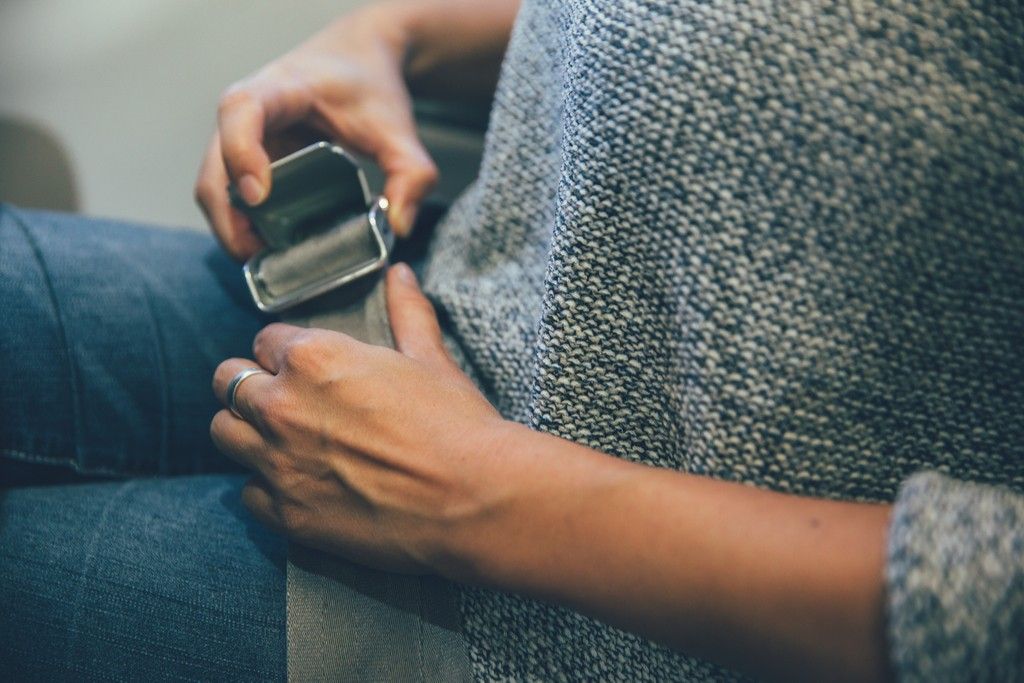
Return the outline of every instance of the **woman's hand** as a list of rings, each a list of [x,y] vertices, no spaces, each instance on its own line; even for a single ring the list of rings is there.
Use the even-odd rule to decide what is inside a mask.
[[[228,360],[217,369],[213,387],[225,405],[227,385],[239,371],[259,364],[273,375],[256,374],[242,384],[235,400],[245,420],[222,409],[212,423],[212,436],[223,452],[257,472],[242,493],[254,515],[299,541],[383,569],[439,573],[449,578],[559,603],[682,650],[761,677],[785,680],[880,680],[886,677],[883,579],[888,506],[806,498],[631,463],[502,419],[445,353],[434,313],[404,266],[388,273],[388,302],[397,351],[362,344],[342,334],[272,324],[256,338],[255,360]]]
[[[226,386],[240,370],[259,365],[272,374],[254,375],[239,386],[235,402],[244,419],[221,409],[210,426],[214,441],[225,454],[258,473],[243,489],[243,500],[256,517],[301,542],[364,563],[391,570],[439,572],[452,560],[451,543],[482,517],[501,488],[482,473],[503,430],[503,419],[447,355],[432,306],[419,290],[411,270],[402,264],[389,270],[387,284],[389,313],[398,351],[364,344],[340,333],[271,324],[254,341],[255,360],[230,359],[218,367],[213,382],[216,395],[227,405]]]
[[[370,156],[383,170],[387,178],[383,192],[390,202],[390,220],[397,234],[404,235],[410,230],[417,206],[437,181],[437,170],[417,136],[409,96],[402,73],[410,38],[404,24],[385,6],[372,6],[343,17],[294,50],[226,89],[219,106],[217,131],[210,142],[196,182],[195,196],[222,245],[239,260],[249,257],[262,246],[246,217],[230,205],[226,186],[235,181],[244,200],[252,206],[264,201],[271,188],[270,159],[289,153],[314,140],[325,138],[336,140],[352,151]]]

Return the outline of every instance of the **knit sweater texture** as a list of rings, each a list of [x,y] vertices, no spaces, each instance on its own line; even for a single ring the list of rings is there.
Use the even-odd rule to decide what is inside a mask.
[[[888,641],[894,668],[904,680],[1024,680],[1024,8],[1011,0],[712,0],[525,0],[516,23],[494,103],[481,173],[439,228],[425,281],[463,365],[507,418],[628,460],[810,497],[895,502],[886,569]],[[695,680],[733,678],[732,673],[563,608],[481,589],[463,589],[462,608],[472,662],[479,679],[610,680]]]

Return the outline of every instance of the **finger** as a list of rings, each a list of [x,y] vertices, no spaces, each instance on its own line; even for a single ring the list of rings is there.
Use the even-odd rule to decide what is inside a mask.
[[[206,150],[195,185],[195,198],[218,240],[228,253],[238,260],[245,260],[260,250],[264,245],[254,231],[248,218],[230,204],[227,189],[229,179],[224,165],[219,135],[215,134]]]
[[[251,206],[260,204],[270,192],[271,184],[270,158],[265,147],[265,135],[272,130],[280,130],[303,119],[310,112],[311,100],[308,90],[289,72],[280,67],[271,66],[265,68],[252,77],[230,87],[221,98],[218,110],[218,129],[224,166],[228,174],[234,181],[242,198]]]
[[[237,417],[228,410],[224,409],[217,412],[210,424],[210,436],[218,450],[226,456],[246,468],[255,471],[263,471],[267,466],[265,454],[269,451],[269,446],[265,439],[252,425]]]
[[[234,387],[234,407],[244,420],[261,429],[265,427],[262,417],[263,413],[260,407],[260,398],[271,395],[271,388],[276,380],[272,374],[262,372],[248,377]],[[212,383],[214,392],[220,402],[227,408],[231,408],[231,397],[229,393],[233,379],[244,370],[252,368],[262,368],[255,361],[233,358],[225,361],[219,365],[215,371]]]
[[[296,337],[307,332],[308,329],[282,323],[272,323],[261,330],[254,339],[253,346],[253,353],[260,365],[276,375],[280,372],[284,362],[284,358],[290,344],[294,341]]]
[[[284,531],[284,524],[279,511],[280,509],[273,496],[270,486],[263,477],[257,475],[250,478],[243,487],[241,494],[242,502],[260,522],[278,531]]]
[[[354,151],[371,156],[385,174],[384,196],[389,200],[388,218],[394,231],[400,236],[407,236],[411,230],[417,209],[436,183],[438,176],[437,168],[418,136],[408,95],[400,85],[388,94],[387,98],[361,106],[354,111],[346,110],[342,113],[328,111],[320,112],[323,126],[334,133]]]
[[[270,159],[263,146],[266,113],[258,92],[243,86],[237,86],[228,90],[222,97],[218,111],[218,131],[220,136],[222,157],[227,173],[234,182],[243,200],[251,206],[257,205],[265,199],[270,190],[271,180]]]
[[[419,139],[414,128],[399,136],[390,136],[385,145],[377,155],[377,160],[386,177],[383,193],[390,203],[388,215],[392,227],[397,235],[404,237],[410,235],[418,208],[437,183],[439,171]]]
[[[434,308],[419,288],[415,274],[407,264],[399,263],[389,269],[387,276],[387,300],[390,322],[397,349],[404,354],[413,358],[427,362],[451,365],[452,362],[444,346],[440,328]]]

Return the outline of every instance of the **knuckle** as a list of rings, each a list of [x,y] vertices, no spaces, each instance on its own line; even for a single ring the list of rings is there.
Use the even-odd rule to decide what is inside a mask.
[[[196,203],[202,207],[208,205],[210,198],[210,184],[204,178],[200,178],[196,182],[193,189],[193,196]]]
[[[264,357],[264,353],[270,350],[267,346],[267,338],[268,334],[267,329],[273,325],[262,328],[254,337],[252,347],[252,351],[255,358],[259,359]]]
[[[221,427],[221,422],[220,411],[218,411],[211,420],[209,427],[209,433],[216,446],[218,443],[219,434]]]
[[[275,514],[281,525],[288,534],[294,536],[302,536],[309,530],[312,521],[310,509],[302,501],[305,480],[291,472],[284,472],[275,476],[276,480],[273,485],[275,493],[274,498]]]
[[[278,514],[281,523],[285,531],[292,536],[302,536],[308,525],[307,520],[307,516],[298,506],[288,502],[285,502],[279,505]]]
[[[226,386],[231,375],[231,367],[228,361],[222,361],[217,367],[214,372],[212,380],[212,387],[215,392],[219,390],[220,387],[226,387]]]
[[[422,155],[414,155],[406,161],[406,164],[402,171],[408,182],[422,190],[428,190],[435,185],[439,179],[440,175],[438,168],[432,159],[425,153]]]
[[[291,478],[290,461],[278,452],[273,451],[266,454],[263,460],[263,470],[266,477],[272,484],[275,490],[279,492],[288,489],[285,485]]]
[[[254,353],[260,350],[266,349],[267,339],[279,325],[279,323],[271,323],[258,331],[255,336],[253,342],[253,349]]]
[[[284,364],[291,369],[299,371],[311,370],[319,367],[327,355],[327,349],[322,336],[313,330],[305,330],[295,335],[287,344],[284,353]]]
[[[227,113],[239,106],[249,106],[255,102],[254,96],[247,87],[245,81],[239,81],[228,86],[220,95],[218,102],[218,113],[222,115]]]
[[[222,96],[218,106],[218,112],[221,152],[228,171],[233,170],[235,164],[243,162],[253,153],[252,141],[246,137],[247,127],[246,123],[252,115],[260,115],[260,101],[252,91],[243,86],[229,88]],[[245,115],[239,116],[243,111]]]
[[[214,444],[218,449],[222,450],[224,442],[222,438],[226,425],[226,421],[228,417],[225,411],[221,410],[216,413],[210,423],[209,432],[211,438]]]
[[[238,136],[226,135],[222,144],[221,149],[226,170],[232,181],[237,180],[237,175],[239,172],[239,164],[245,161],[248,150],[246,142],[238,138]]]
[[[276,529],[282,528],[278,513],[278,505],[272,497],[268,497],[260,487],[249,481],[243,487],[241,494],[242,501],[249,511],[261,522]]]
[[[430,186],[436,185],[439,179],[440,174],[438,167],[432,160],[428,158],[423,163],[418,172],[421,180],[425,185]]]
[[[400,303],[401,316],[416,321],[423,325],[436,318],[436,314],[432,304],[427,298],[418,292],[414,291],[407,291],[402,293]]]
[[[254,337],[252,348],[254,354],[259,358],[263,352],[271,352],[274,350],[273,345],[273,341],[279,330],[285,327],[282,323],[276,322],[272,322],[258,331]]]
[[[422,294],[418,291],[412,291],[408,293],[409,301],[409,305],[414,308],[417,314],[424,317],[435,317],[435,311],[431,302]]]
[[[272,427],[284,423],[289,407],[282,397],[282,392],[272,390],[260,394],[251,400],[251,408],[254,418],[262,424]]]

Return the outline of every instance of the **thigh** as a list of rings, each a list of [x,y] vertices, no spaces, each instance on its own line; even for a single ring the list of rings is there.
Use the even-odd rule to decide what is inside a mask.
[[[211,475],[121,482],[13,489],[0,493],[0,661],[0,680],[282,680],[286,673],[284,540],[254,523],[239,503],[241,475]]]
[[[228,259],[208,236],[190,232],[148,228],[58,214],[24,211],[0,205],[0,378],[0,456],[26,463],[64,464],[82,473],[103,475],[176,474],[220,470],[229,466],[215,451],[208,436],[208,423],[217,406],[210,389],[211,374],[220,360],[233,355],[249,356],[252,336],[266,321],[249,301],[239,265]]]

